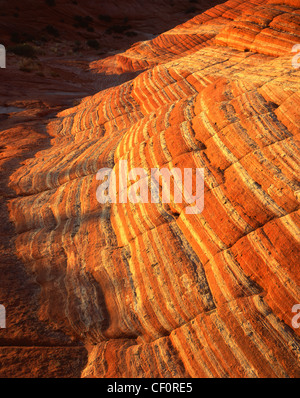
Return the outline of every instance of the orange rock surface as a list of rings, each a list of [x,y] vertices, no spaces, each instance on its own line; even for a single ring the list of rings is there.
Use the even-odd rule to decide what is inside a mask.
[[[300,330],[292,327],[292,307],[300,301],[299,274],[299,194],[300,70],[292,66],[292,47],[300,41],[300,8],[297,0],[229,0],[150,40],[137,43],[125,52],[90,63],[96,79],[109,79],[108,88],[84,99],[76,106],[62,111],[41,129],[28,123],[26,136],[17,128],[2,131],[0,144],[10,151],[12,170],[1,197],[8,205],[9,227],[14,238],[6,259],[8,265],[15,267],[15,273],[5,273],[1,282],[7,292],[1,299],[2,304],[8,303],[9,328],[0,331],[1,340],[6,347],[0,348],[1,375],[46,377],[50,375],[93,377],[300,377]],[[97,186],[96,173],[100,168],[109,167],[118,172],[121,160],[127,160],[130,168],[199,167],[205,170],[204,211],[200,214],[185,214],[186,203],[99,204],[96,198]],[[15,166],[15,159],[26,152],[26,160]]]

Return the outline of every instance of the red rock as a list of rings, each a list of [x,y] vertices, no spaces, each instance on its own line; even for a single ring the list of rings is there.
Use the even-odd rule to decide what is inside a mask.
[[[42,346],[50,342],[55,347],[62,341],[68,350],[58,353],[61,371],[52,363],[53,351],[42,353],[51,363],[50,370],[39,366],[38,358],[32,373],[24,364],[29,355],[36,356],[40,349],[30,353],[20,351],[20,365],[11,364],[12,348],[1,348],[8,376],[76,376],[80,372],[83,377],[299,377],[299,329],[292,328],[292,308],[300,299],[298,270],[299,258],[299,126],[300,87],[298,70],[293,68],[291,49],[300,39],[299,9],[294,1],[277,2],[230,0],[149,41],[137,43],[125,52],[90,64],[100,78],[123,76],[123,82],[83,99],[78,105],[61,112],[46,125],[52,142],[48,145],[46,135],[28,124],[26,132],[16,128],[2,132],[1,145],[12,143],[12,160],[21,154],[27,158],[22,164],[15,163],[9,178],[8,208],[14,245],[9,246],[8,266],[16,264],[17,272],[27,273],[26,285],[14,287],[25,307],[20,318],[12,309],[15,329],[4,332],[3,341],[34,341]],[[101,167],[113,167],[118,175],[122,160],[127,160],[131,168],[196,167],[205,169],[205,204],[202,214],[185,214],[187,203],[153,204],[119,203],[101,206],[97,201],[96,192],[99,183],[94,176]],[[65,363],[68,352],[78,352],[78,360],[73,373]],[[25,317],[34,302],[31,324]],[[6,290],[10,284],[12,276],[3,279]],[[28,153],[27,146],[30,139],[35,144]],[[128,73],[136,73],[135,78],[127,81]],[[88,352],[88,359],[84,357],[83,346]],[[20,283],[21,275],[11,283]]]

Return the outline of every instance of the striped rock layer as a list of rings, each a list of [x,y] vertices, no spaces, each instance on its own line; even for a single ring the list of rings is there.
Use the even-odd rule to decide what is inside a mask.
[[[76,107],[63,111],[46,127],[52,138],[51,147],[39,152],[12,174],[10,185],[18,195],[9,202],[10,216],[17,228],[16,253],[41,286],[38,314],[40,320],[83,342],[88,352],[88,357],[81,370],[82,377],[300,377],[300,330],[292,327],[292,306],[300,302],[299,275],[299,193],[300,69],[292,67],[292,47],[300,41],[300,11],[298,1],[230,0],[149,41],[137,43],[126,52],[92,64],[94,71],[103,75],[119,75],[129,72],[138,73],[134,79],[86,98]],[[113,168],[118,173],[121,160],[128,160],[129,169],[140,166],[147,171],[154,167],[205,168],[204,211],[200,214],[186,214],[186,203],[137,203],[99,204],[96,198],[98,169],[106,167]]]

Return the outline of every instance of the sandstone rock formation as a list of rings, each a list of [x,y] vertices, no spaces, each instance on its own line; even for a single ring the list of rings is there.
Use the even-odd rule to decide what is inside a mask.
[[[0,35],[2,44],[7,46],[20,40],[31,41],[42,46],[42,51],[49,51],[49,44],[68,42],[70,47],[81,45],[89,39],[96,39],[99,43],[98,52],[105,53],[109,51],[114,51],[126,48],[135,41],[150,39],[165,31],[222,2],[222,0],[199,0],[195,1],[187,0],[121,0],[114,0],[110,1],[102,0],[10,0],[0,0]]]
[[[0,348],[0,358],[9,376],[49,376],[64,369],[67,376],[80,374],[84,377],[300,377],[300,331],[291,326],[293,304],[300,303],[299,274],[299,192],[300,70],[292,66],[292,46],[300,42],[300,8],[297,0],[230,0],[151,40],[137,43],[126,52],[92,63],[90,68],[102,78],[137,73],[135,78],[85,98],[76,106],[61,112],[45,126],[51,142],[32,126],[26,138],[16,129],[1,136],[1,144],[9,146],[9,140],[19,140],[19,152],[34,142],[31,155],[11,173],[9,180],[10,197],[6,197],[10,217],[15,229],[16,278],[24,278],[24,286],[14,287],[15,301],[24,299],[22,316],[14,314],[16,322],[1,335],[6,345],[17,346],[18,339],[28,346]],[[185,203],[134,204],[130,203],[100,205],[96,198],[97,186],[96,173],[102,167],[112,167],[118,173],[120,160],[127,160],[130,167],[142,167],[146,170],[155,167],[199,167],[205,169],[205,203],[203,213],[196,215],[185,214]],[[39,284],[32,297],[26,297],[27,284]],[[42,356],[49,359],[49,368],[38,366]],[[16,282],[6,279],[5,288]],[[44,148],[39,147],[38,140],[44,140]],[[28,357],[33,365],[28,370]],[[31,307],[33,317],[27,319]]]

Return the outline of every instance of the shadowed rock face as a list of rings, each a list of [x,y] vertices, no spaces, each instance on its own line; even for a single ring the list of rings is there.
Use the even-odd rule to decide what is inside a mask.
[[[124,74],[137,73],[133,79],[83,99],[79,105],[61,112],[45,128],[51,139],[50,144],[44,131],[31,130],[32,140],[37,143],[25,161],[13,169],[10,178],[9,217],[16,231],[12,255],[17,259],[16,272],[23,272],[28,280],[20,290],[21,298],[29,283],[34,283],[32,302],[32,324],[16,316],[15,331],[7,330],[3,340],[6,345],[17,340],[23,333],[22,348],[4,348],[1,355],[10,375],[55,376],[65,368],[65,375],[91,377],[299,377],[300,333],[291,327],[293,305],[300,302],[299,279],[299,146],[300,69],[293,68],[291,48],[300,41],[300,11],[295,1],[232,0],[209,10],[152,40],[137,43],[126,52],[92,63],[91,68],[102,77],[117,79]],[[99,205],[96,198],[97,185],[96,174],[101,167],[112,167],[118,173],[121,160],[127,160],[130,168],[197,167],[205,169],[205,204],[200,215],[186,215],[184,203]],[[51,367],[40,367],[39,362],[45,358],[51,359]],[[33,341],[42,347],[29,351],[26,345]],[[25,366],[29,356],[33,370]],[[25,147],[31,143],[23,137]]]
[[[100,0],[14,0],[8,1],[0,0],[0,15],[1,19],[0,36],[6,46],[10,42],[26,41],[43,42],[43,51],[49,51],[47,43],[55,41],[59,42],[68,41],[71,47],[76,40],[82,42],[93,38],[99,41],[99,51],[103,53],[112,50],[128,48],[129,45],[139,40],[151,39],[158,34],[163,32],[222,2],[222,0],[163,0],[143,0],[118,0],[114,1]]]

